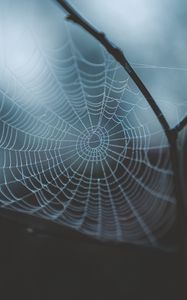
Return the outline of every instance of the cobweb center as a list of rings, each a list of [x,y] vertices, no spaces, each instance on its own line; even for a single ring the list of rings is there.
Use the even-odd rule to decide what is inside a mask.
[[[92,148],[96,148],[100,146],[101,145],[101,141],[99,136],[98,135],[94,133],[90,138],[89,141],[89,146]]]

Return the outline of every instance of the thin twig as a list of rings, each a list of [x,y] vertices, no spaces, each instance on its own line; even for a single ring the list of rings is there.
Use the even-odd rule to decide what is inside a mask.
[[[139,89],[151,107],[160,123],[165,132],[166,136],[168,137],[169,143],[170,141],[170,128],[169,124],[166,119],[161,110],[152,96],[140,78],[127,60],[122,51],[122,50],[113,45],[106,37],[104,33],[98,31],[83,18],[67,1],[61,0],[57,0],[69,15],[68,15],[67,19],[72,21],[76,23],[86,30],[88,32],[104,46],[105,48],[115,59],[117,61],[121,64]]]
[[[174,131],[177,133],[181,131],[186,125],[187,127],[187,116],[185,117],[184,118],[179,124],[178,124],[173,128],[173,132]]]

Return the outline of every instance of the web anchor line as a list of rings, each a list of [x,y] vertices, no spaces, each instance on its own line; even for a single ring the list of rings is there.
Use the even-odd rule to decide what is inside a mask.
[[[187,116],[178,124],[173,128],[171,128],[166,118],[159,107],[151,94],[140,78],[130,64],[123,53],[121,49],[112,44],[106,37],[104,33],[100,32],[95,28],[74,9],[67,1],[61,0],[56,1],[62,6],[64,10],[68,13],[67,20],[71,21],[75,23],[81,27],[89,33],[104,46],[105,49],[112,55],[115,60],[119,62],[122,67],[124,68],[143,95],[155,114],[165,133],[169,143],[170,147],[170,154],[174,176],[174,183],[175,193],[177,201],[178,220],[180,231],[180,242],[183,249],[183,242],[184,238],[183,234],[184,228],[186,225],[184,204],[183,200],[182,191],[180,180],[179,169],[179,165],[177,149],[177,140],[179,132],[187,125]]]

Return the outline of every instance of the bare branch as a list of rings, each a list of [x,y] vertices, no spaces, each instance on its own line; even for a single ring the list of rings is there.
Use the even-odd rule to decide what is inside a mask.
[[[86,30],[88,32],[103,45],[108,52],[122,65],[131,78],[137,86],[149,104],[154,112],[157,118],[165,132],[166,135],[170,143],[170,128],[169,124],[166,119],[161,110],[158,106],[151,94],[135,71],[129,63],[123,53],[122,50],[113,45],[106,37],[104,33],[98,31],[91,25],[78,13],[76,11],[67,1],[61,0],[57,0],[59,3],[65,10],[69,15],[67,19],[72,21],[76,23]]]
[[[176,125],[176,128],[175,126],[173,130],[177,133],[181,131],[186,125],[187,127],[187,116],[185,117],[184,118],[180,123]]]

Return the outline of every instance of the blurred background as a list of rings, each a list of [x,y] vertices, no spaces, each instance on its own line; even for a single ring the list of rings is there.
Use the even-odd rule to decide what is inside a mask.
[[[1,245],[0,250],[0,292],[3,300],[16,299],[63,299],[67,300],[80,299],[98,300],[121,299],[143,299],[147,300],[186,299],[185,278],[183,270],[184,258],[181,252],[167,252],[142,247],[108,243],[104,244],[85,237],[39,219],[22,216],[1,213],[0,226]],[[91,1],[81,0],[71,0],[70,3],[99,30],[105,32],[108,38],[123,50],[127,58],[141,77],[164,113],[171,126],[176,125],[187,113],[186,85],[187,75],[187,59],[186,52],[187,48],[186,31],[187,22],[186,13],[187,5],[184,0],[118,0],[114,1],[98,0]],[[0,44],[7,46],[0,49],[0,87],[7,91],[12,95],[19,94],[19,89],[15,91],[14,85],[10,83],[10,75],[7,71],[7,66],[30,88],[37,84],[41,87],[46,78],[42,72],[43,64],[38,64],[32,74],[33,66],[37,61],[32,54],[35,48],[28,34],[28,29],[37,33],[43,47],[47,48],[51,42],[57,45],[61,32],[53,21],[55,17],[61,19],[61,8],[57,5],[55,0],[35,1],[17,0],[13,2],[9,0],[0,0]],[[179,138],[179,148],[181,179],[184,197],[186,199],[187,132],[185,128]],[[173,233],[177,240],[177,232]],[[27,97],[28,104],[31,99]],[[46,18],[48,22],[46,27]]]

